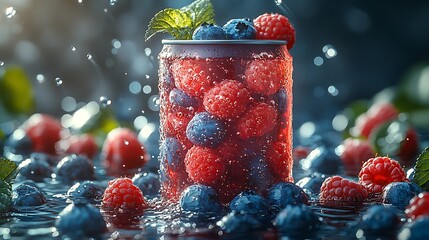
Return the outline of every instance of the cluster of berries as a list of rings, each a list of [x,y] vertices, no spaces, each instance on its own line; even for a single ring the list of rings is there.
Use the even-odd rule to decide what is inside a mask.
[[[290,134],[291,119],[285,117],[290,115],[291,107],[291,85],[292,59],[288,54],[284,56],[249,58],[236,57],[208,58],[185,58],[165,59],[160,74],[161,118],[162,140],[160,157],[163,192],[170,198],[178,198],[180,192],[192,182],[214,187],[220,194],[221,198],[227,201],[240,192],[247,189],[263,192],[276,181],[291,181],[292,158],[288,147],[291,143]],[[250,38],[248,32],[251,28],[254,35],[273,39],[268,33],[274,25],[281,29],[277,34],[290,33],[291,26],[286,17],[275,14],[265,14],[252,21],[245,19],[233,19],[222,28],[210,25],[203,25],[195,31],[194,38],[212,39],[219,32],[226,32],[228,39],[237,39]]]

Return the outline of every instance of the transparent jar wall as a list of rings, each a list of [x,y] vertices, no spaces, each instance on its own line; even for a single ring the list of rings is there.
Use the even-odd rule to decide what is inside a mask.
[[[161,148],[160,159],[161,192],[164,197],[176,201],[183,190],[191,184],[199,183],[213,187],[217,192],[221,200],[226,203],[241,191],[252,190],[265,195],[270,186],[280,181],[292,181],[292,59],[285,45],[267,44],[205,44],[197,45],[165,44],[159,56],[160,65],[159,74]]]

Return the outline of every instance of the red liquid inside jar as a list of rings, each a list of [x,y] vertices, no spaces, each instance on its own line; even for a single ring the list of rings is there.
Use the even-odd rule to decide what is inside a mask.
[[[166,40],[159,56],[160,66],[159,72],[161,151],[160,156],[161,192],[164,197],[170,200],[177,200],[182,192],[187,186],[198,183],[213,187],[217,192],[221,200],[225,203],[244,190],[252,190],[264,195],[273,184],[284,181],[292,181],[292,58],[283,41],[266,41],[258,40],[236,41],[184,41]]]

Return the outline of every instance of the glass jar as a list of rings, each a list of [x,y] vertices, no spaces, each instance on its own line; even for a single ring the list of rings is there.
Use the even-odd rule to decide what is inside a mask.
[[[166,199],[177,200],[188,185],[201,184],[213,187],[221,200],[225,203],[244,190],[251,190],[264,195],[273,184],[284,181],[292,181],[292,58],[288,51],[284,41],[251,40],[163,40],[164,45],[159,57],[160,131],[161,135],[160,157],[161,193]]]

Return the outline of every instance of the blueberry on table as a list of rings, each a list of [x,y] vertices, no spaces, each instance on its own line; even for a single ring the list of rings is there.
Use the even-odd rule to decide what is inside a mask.
[[[281,182],[276,184],[269,189],[268,196],[268,200],[271,205],[278,209],[282,209],[289,205],[293,205],[308,204],[308,197],[300,187],[292,183],[288,182]]]
[[[236,196],[230,203],[229,206],[230,210],[238,212],[243,213],[249,214],[257,217],[268,213],[270,209],[270,207],[267,199],[266,199],[260,195],[252,191],[245,191]]]
[[[422,189],[416,184],[412,182],[395,182],[388,184],[383,190],[383,203],[387,204],[391,204],[396,207],[403,209],[407,206],[412,198],[422,192]]]
[[[326,177],[324,174],[317,173],[313,173],[311,176],[305,177],[299,180],[296,184],[298,186],[303,189],[304,192],[311,195],[314,194],[318,194],[320,193],[320,189]]]
[[[203,24],[193,31],[192,40],[225,40],[226,38],[226,34],[222,27],[212,24]]]
[[[37,182],[41,182],[46,178],[50,178],[52,173],[52,170],[49,164],[46,160],[45,158],[40,158],[36,156],[38,155],[31,155],[31,156],[19,164],[18,170],[19,170],[18,178],[27,179],[33,180],[33,181]]]
[[[17,129],[5,140],[4,147],[3,146],[4,155],[11,159],[15,161],[20,161],[24,159],[30,155],[32,151],[32,147],[33,145],[32,141],[29,136],[25,133],[25,131],[21,129]]]
[[[325,174],[337,174],[342,163],[340,158],[334,151],[323,146],[320,146],[311,151],[305,159],[301,160],[300,163],[304,170],[309,170],[313,172],[317,172]]]
[[[179,201],[181,210],[187,212],[196,214],[200,216],[215,215],[220,213],[222,209],[218,199],[216,191],[212,187],[196,184],[198,185],[192,185],[185,189],[182,194]]]
[[[261,223],[253,216],[249,214],[242,213],[234,211],[233,211],[224,216],[219,222],[218,220],[217,225],[221,228],[224,233],[231,234],[240,234],[249,233],[249,232],[260,228],[261,227]]]
[[[385,234],[389,232],[395,232],[396,227],[400,224],[400,219],[396,209],[387,206],[379,205],[373,205],[365,212],[362,218],[361,229],[370,234]]]
[[[21,184],[14,189],[12,195],[12,200],[13,204],[15,207],[28,206],[39,206],[44,204],[47,202],[45,197],[42,192],[41,192],[35,187],[25,184]]]
[[[289,205],[285,208],[279,213],[274,221],[274,225],[280,233],[290,236],[299,236],[303,237],[314,232],[317,228],[320,223],[318,216],[314,213],[312,209],[306,205],[302,204],[300,205]]]
[[[160,181],[158,177],[158,175],[148,172],[150,173],[141,173],[135,174],[133,178],[132,177],[133,184],[137,186],[142,192],[145,196],[154,196],[158,194],[159,193],[160,185]]]
[[[58,163],[56,173],[57,177],[66,182],[70,182],[82,180],[90,180],[94,179],[94,169],[92,164],[88,158],[84,156],[72,154],[65,157]]]
[[[74,200],[83,199],[98,200],[102,199],[103,191],[100,186],[91,181],[83,181],[85,182],[80,182],[76,183],[67,191],[67,195],[74,199]]]
[[[77,239],[87,237],[96,237],[102,234],[107,231],[106,224],[98,208],[95,207],[89,204],[80,203],[76,204],[71,204],[67,206],[64,210],[60,212],[59,217],[55,223],[55,227],[57,228],[61,235],[70,237]]]
[[[244,19],[232,19],[226,23],[223,27],[228,39],[236,40],[245,39],[255,39],[256,35],[256,30],[253,23],[250,19],[246,18]]]

